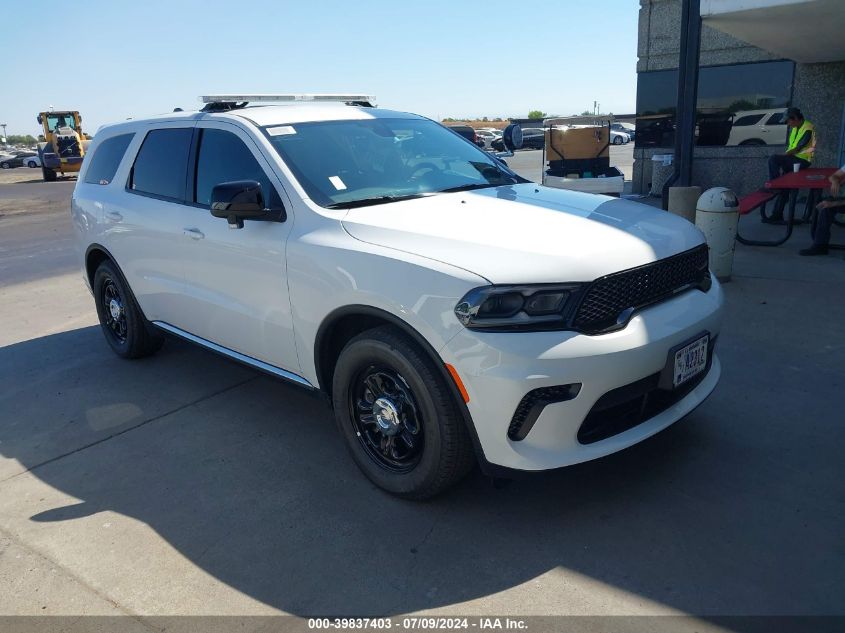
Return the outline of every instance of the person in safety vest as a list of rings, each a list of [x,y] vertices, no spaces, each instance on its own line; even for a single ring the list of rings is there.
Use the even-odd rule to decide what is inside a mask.
[[[800,109],[791,106],[786,112],[786,122],[789,132],[787,142],[787,149],[785,153],[773,155],[768,160],[769,180],[774,179],[785,173],[793,171],[795,163],[799,165],[799,169],[805,169],[813,162],[816,144],[816,135],[814,125],[805,119]]]

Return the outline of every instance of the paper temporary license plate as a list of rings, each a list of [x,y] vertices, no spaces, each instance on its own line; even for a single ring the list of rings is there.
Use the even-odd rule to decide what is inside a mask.
[[[680,349],[675,353],[674,366],[674,386],[675,389],[706,369],[708,351],[709,335],[705,335]]]

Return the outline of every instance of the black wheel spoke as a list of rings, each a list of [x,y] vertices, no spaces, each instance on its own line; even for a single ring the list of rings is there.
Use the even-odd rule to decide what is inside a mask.
[[[370,375],[365,379],[365,383],[373,396],[378,397],[383,393],[383,389],[379,379],[376,375]]]
[[[403,441],[409,449],[415,448],[415,438],[406,428],[399,436]]]

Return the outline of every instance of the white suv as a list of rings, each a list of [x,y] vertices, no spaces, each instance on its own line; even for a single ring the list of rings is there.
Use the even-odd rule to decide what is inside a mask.
[[[302,103],[251,106],[232,100],[211,101],[201,112],[181,112],[103,127],[93,140],[74,191],[72,211],[80,239],[83,274],[92,291],[106,341],[119,356],[133,358],[155,353],[167,332],[330,397],[339,430],[359,467],[375,484],[395,494],[418,499],[433,495],[459,480],[477,460],[490,475],[550,469],[601,457],[646,439],[689,413],[713,391],[721,371],[714,351],[724,296],[708,268],[708,251],[701,233],[684,219],[630,201],[543,187],[520,178],[496,159],[435,122],[415,115],[358,105]]]

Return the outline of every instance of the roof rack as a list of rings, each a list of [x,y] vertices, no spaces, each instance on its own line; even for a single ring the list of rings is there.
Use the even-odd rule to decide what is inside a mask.
[[[351,106],[374,107],[376,97],[372,95],[344,94],[256,94],[252,95],[230,94],[219,94],[217,95],[205,95],[200,97],[201,101],[206,104],[201,111],[206,112],[220,112],[243,108],[252,103],[310,102],[323,102],[344,103]]]

